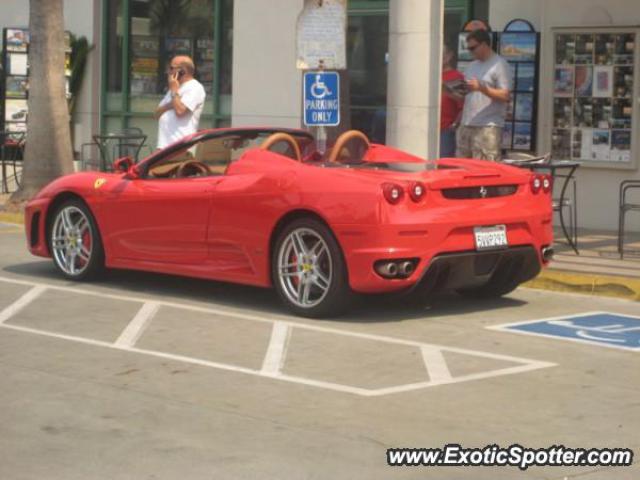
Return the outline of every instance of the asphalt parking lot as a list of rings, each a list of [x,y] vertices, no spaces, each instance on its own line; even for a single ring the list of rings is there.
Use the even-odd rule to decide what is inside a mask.
[[[518,443],[528,447],[626,447],[640,453],[640,355],[639,351],[495,329],[499,325],[595,312],[640,316],[639,303],[522,289],[504,299],[487,302],[469,301],[453,295],[438,297],[425,309],[407,306],[403,301],[386,298],[363,298],[348,316],[334,320],[309,320],[289,316],[278,303],[275,292],[247,287],[136,272],[111,271],[99,282],[78,285],[60,279],[51,262],[28,255],[21,228],[1,223],[0,232],[0,479],[403,479],[407,478],[508,479],[639,479],[639,462],[630,467],[534,467],[522,472],[513,467],[388,467],[385,459],[388,447],[440,447],[454,442],[470,448]]]

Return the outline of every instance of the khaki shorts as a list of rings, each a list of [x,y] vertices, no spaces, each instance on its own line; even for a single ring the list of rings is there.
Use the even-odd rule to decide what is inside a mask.
[[[456,156],[460,158],[471,158],[488,160],[493,161],[501,161],[502,128],[493,126],[485,127],[459,126],[457,133],[457,145]]]

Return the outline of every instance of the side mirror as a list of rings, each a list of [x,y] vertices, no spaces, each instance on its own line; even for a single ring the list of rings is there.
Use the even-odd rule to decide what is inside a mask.
[[[133,164],[131,157],[127,156],[126,157],[122,157],[115,160],[114,165],[114,170],[120,172],[124,173],[128,172],[131,168]]]
[[[131,165],[128,169],[126,173],[125,178],[131,180],[136,179],[140,177],[140,171],[137,165]]]

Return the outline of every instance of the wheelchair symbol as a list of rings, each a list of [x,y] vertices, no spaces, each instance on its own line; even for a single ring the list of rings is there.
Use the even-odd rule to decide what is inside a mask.
[[[315,76],[315,82],[311,85],[310,92],[314,98],[321,99],[327,96],[333,94],[326,85],[321,79],[322,78],[320,74]]]
[[[592,327],[579,325],[569,320],[557,320],[553,321],[549,321],[548,324],[559,326],[576,330],[576,335],[581,338],[598,341],[607,342],[633,344],[634,340],[625,338],[612,338],[611,335],[621,334],[624,335],[628,332],[633,332],[640,331],[640,327],[626,327],[621,324],[604,325]],[[640,340],[638,342],[640,345]]]

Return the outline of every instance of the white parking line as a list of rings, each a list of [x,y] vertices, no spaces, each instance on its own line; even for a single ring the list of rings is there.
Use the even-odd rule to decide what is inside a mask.
[[[441,349],[422,346],[421,351],[424,363],[431,381],[436,382],[449,382],[452,378],[451,374],[445,360]]]
[[[275,376],[280,375],[285,360],[288,343],[290,336],[290,326],[283,322],[277,321],[274,323],[270,342],[263,363],[261,373],[268,376]]]
[[[518,366],[510,367],[457,377],[447,381],[425,382],[419,382],[379,389],[375,391],[375,395],[378,396],[401,393],[431,387],[464,382],[491,378],[501,376],[528,372],[534,370],[556,366],[556,363],[529,361]],[[519,362],[516,357],[512,357],[512,362]],[[480,357],[485,355],[479,355],[480,351],[475,353]]]
[[[148,326],[160,307],[159,303],[153,302],[145,302],[133,319],[121,334],[115,343],[115,346],[122,348],[129,348],[134,346]]]
[[[41,295],[41,294],[48,288],[42,285],[36,285],[15,301],[0,312],[0,325],[7,321],[11,317],[27,306],[30,303]]]
[[[38,283],[4,277],[0,277],[1,282],[28,285],[34,287],[0,313],[0,327],[28,333],[131,352],[267,378],[369,397],[404,392],[442,385],[514,374],[555,366],[551,363],[524,358],[419,342],[415,341],[282,320],[274,318],[266,318],[219,308],[211,308],[123,295],[116,295],[77,288]],[[289,339],[294,328],[392,344],[420,348],[430,379],[426,381],[375,389],[370,389],[283,374],[282,369],[285,361]],[[268,348],[260,370],[205,360],[197,358],[134,347],[160,307],[169,307],[273,324],[273,328]],[[116,342],[112,343],[3,323],[31,302],[47,289],[94,296],[109,299],[138,302],[143,304],[136,315],[119,336]],[[452,377],[442,352],[450,352],[514,363],[519,365],[467,375]]]

